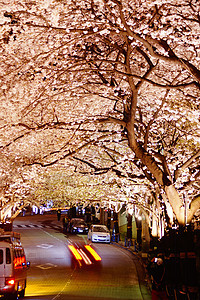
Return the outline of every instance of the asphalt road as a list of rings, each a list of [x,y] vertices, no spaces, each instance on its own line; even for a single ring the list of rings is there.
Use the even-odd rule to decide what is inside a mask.
[[[53,300],[112,300],[116,299],[133,300],[150,300],[151,298],[147,289],[143,283],[139,282],[140,274],[138,274],[138,263],[137,258],[127,251],[120,247],[110,244],[102,244],[96,243],[92,245],[101,258],[101,262],[89,264],[82,264],[82,266],[74,259],[69,250],[68,245],[76,245],[76,243],[84,247],[84,244],[91,244],[87,239],[87,235],[67,235],[62,233],[62,222],[58,222],[55,215],[36,216],[17,217],[13,224],[13,230],[20,233],[23,246],[24,246],[27,259],[32,264],[28,272],[27,286],[25,295],[25,299],[34,300],[38,299]]]

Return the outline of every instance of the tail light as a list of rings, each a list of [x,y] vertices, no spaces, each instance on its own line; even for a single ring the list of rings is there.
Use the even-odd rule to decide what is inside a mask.
[[[72,253],[77,260],[82,260],[82,257],[75,247],[72,245],[68,245],[69,248]]]
[[[85,245],[82,248],[76,245],[77,246],[72,245],[68,245],[69,250],[70,250],[74,257],[77,261],[78,262],[80,267],[82,267],[85,265],[91,265],[95,262],[93,261],[95,258],[95,261],[101,261],[101,258],[93,248],[89,245]]]
[[[84,261],[86,265],[91,265],[92,263],[88,256],[86,254],[82,249],[80,249],[78,250]]]
[[[15,279],[11,277],[7,278],[5,278],[5,284],[11,286],[15,284]]]
[[[89,245],[85,245],[85,247],[90,253],[94,258],[96,261],[101,261],[101,258],[93,248]]]

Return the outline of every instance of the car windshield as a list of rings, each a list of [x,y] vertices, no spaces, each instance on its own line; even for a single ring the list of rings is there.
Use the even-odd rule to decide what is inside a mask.
[[[106,227],[102,227],[98,226],[99,227],[93,227],[93,231],[96,232],[108,232],[107,228]]]
[[[74,220],[73,223],[73,225],[85,225],[85,224],[84,220]]]

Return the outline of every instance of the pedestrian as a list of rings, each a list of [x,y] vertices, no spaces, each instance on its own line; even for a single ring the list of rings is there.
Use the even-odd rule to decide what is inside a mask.
[[[150,263],[147,267],[147,270],[150,276],[151,276],[152,284],[152,293],[151,291],[152,296],[152,300],[167,300],[169,299],[166,291],[166,272],[165,268],[164,259],[161,257],[155,257],[157,258],[153,258]]]
[[[67,232],[68,224],[68,219],[65,215],[65,217],[63,217],[63,231],[64,233]]]
[[[57,211],[57,220],[60,221],[61,215],[61,210],[59,208]]]

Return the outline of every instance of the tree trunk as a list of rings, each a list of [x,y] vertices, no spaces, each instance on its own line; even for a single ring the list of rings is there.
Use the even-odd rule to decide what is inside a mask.
[[[135,136],[133,132],[128,131],[129,143],[130,148],[135,152],[137,158],[141,160],[142,162],[148,169],[155,178],[157,182],[164,190],[167,196],[169,202],[177,219],[177,220],[180,225],[184,225],[186,220],[185,213],[185,209],[184,205],[179,196],[177,191],[168,177],[163,170],[161,170],[154,158],[135,140]],[[191,221],[191,215],[187,222]],[[129,130],[129,125],[127,127]],[[130,129],[132,129],[131,125]]]
[[[185,225],[186,221],[186,212],[184,204],[181,200],[179,196],[177,191],[173,185],[172,184],[169,186],[165,186],[164,189],[166,193],[167,197],[175,215],[176,215],[177,220],[180,226],[181,224],[181,226]],[[189,223],[189,220],[188,221]]]

